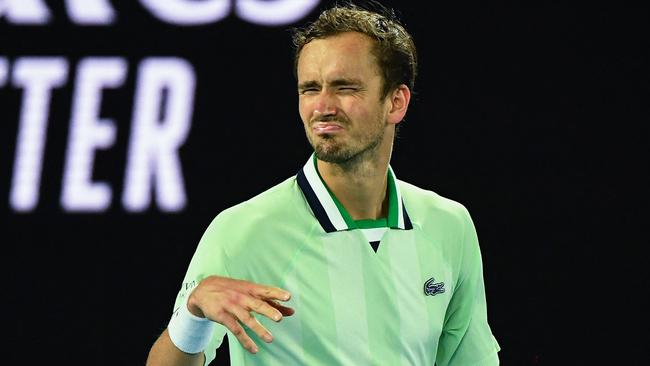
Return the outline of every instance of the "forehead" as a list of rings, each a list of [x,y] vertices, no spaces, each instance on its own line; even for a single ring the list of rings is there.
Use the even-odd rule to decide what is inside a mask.
[[[315,39],[304,46],[300,53],[297,67],[298,77],[301,81],[307,79],[313,80],[326,79],[333,77],[352,77],[359,78],[370,77],[378,75],[378,69],[376,58],[371,52],[374,41],[369,37],[359,32],[347,32],[321,39]]]

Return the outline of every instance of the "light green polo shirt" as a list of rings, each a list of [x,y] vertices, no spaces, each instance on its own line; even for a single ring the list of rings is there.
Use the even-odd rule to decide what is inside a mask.
[[[295,314],[276,323],[260,315],[253,314],[274,336],[273,343],[266,343],[245,327],[260,349],[257,354],[249,354],[225,327],[218,324],[206,352],[206,365],[213,359],[224,335],[228,334],[231,365],[434,365],[498,365],[499,346],[488,326],[481,256],[474,226],[467,210],[461,204],[396,179],[390,166],[388,176],[389,213],[386,219],[354,221],[325,185],[318,172],[313,154],[299,173],[251,199],[223,211],[211,222],[200,241],[190,264],[175,304],[175,309],[196,284],[209,275],[220,275],[278,287],[291,291],[292,297],[286,304],[295,309]]]

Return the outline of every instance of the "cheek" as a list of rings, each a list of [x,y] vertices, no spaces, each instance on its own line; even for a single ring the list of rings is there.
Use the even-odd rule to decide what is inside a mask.
[[[359,124],[366,124],[369,120],[373,119],[373,113],[364,106],[360,104],[356,103],[349,103],[341,108],[347,117],[352,120]]]
[[[310,119],[311,118],[311,114],[309,104],[303,98],[299,98],[298,109],[301,119],[303,123],[307,123]]]

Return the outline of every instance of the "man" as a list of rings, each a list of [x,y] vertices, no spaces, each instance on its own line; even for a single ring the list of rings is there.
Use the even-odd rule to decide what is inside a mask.
[[[299,112],[314,153],[298,174],[259,195],[220,213],[207,228],[190,263],[169,325],[150,350],[147,365],[208,365],[226,333],[229,338],[231,364],[240,365],[497,365],[499,347],[488,326],[480,252],[472,220],[463,205],[398,180],[389,165],[396,128],[407,112],[416,73],[416,49],[410,36],[394,17],[347,5],[325,10],[315,22],[295,33],[295,69],[298,82]]]

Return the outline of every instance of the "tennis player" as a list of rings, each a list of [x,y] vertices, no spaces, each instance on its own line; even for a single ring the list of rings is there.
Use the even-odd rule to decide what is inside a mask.
[[[499,346],[488,325],[481,256],[473,220],[462,204],[399,180],[389,164],[397,125],[404,119],[409,105],[417,68],[416,49],[412,38],[391,11],[371,11],[349,4],[326,9],[314,22],[294,33],[295,63],[300,114],[307,137],[314,151],[297,174],[251,199],[220,212],[205,231],[192,258],[176,300],[170,322],[150,350],[147,365],[208,365],[227,334],[231,365],[435,365],[490,366],[499,364]]]

